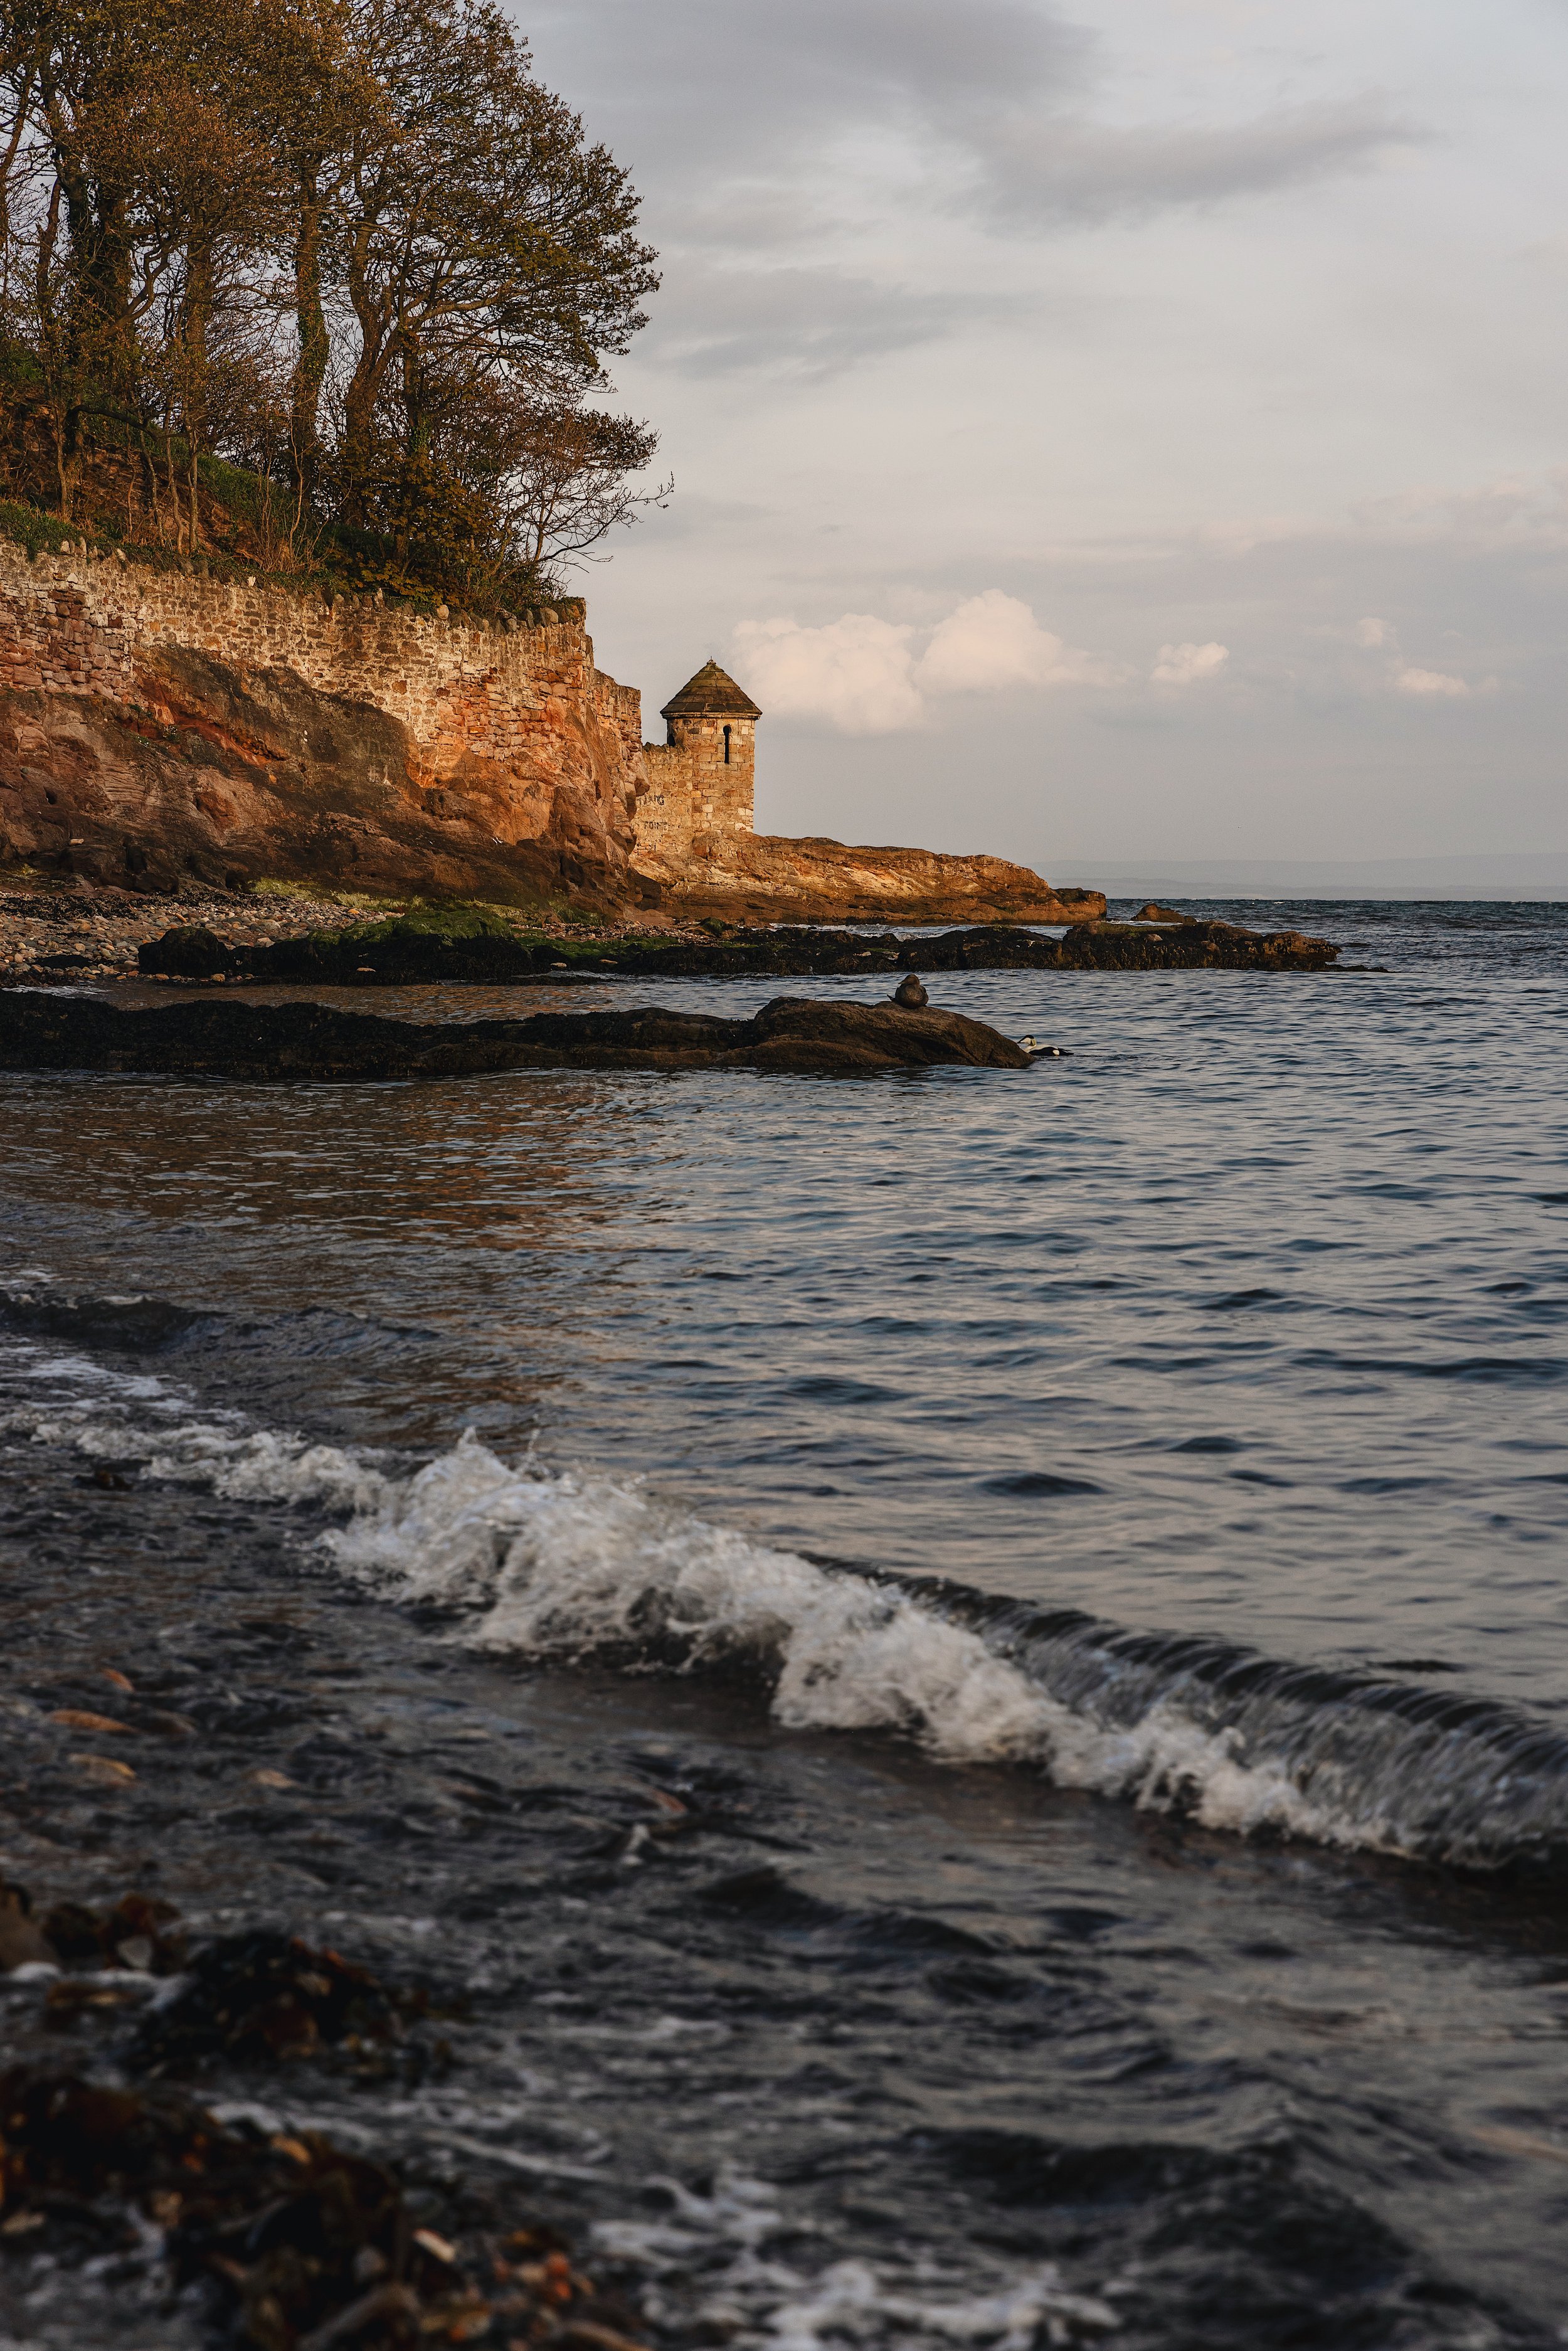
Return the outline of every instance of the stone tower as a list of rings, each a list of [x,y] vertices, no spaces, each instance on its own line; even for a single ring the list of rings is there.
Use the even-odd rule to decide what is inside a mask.
[[[685,754],[692,776],[694,831],[750,832],[754,830],[755,727],[761,710],[711,658],[660,712],[666,723],[668,747]]]
[[[663,708],[668,741],[663,746],[643,746],[649,790],[638,802],[635,823],[638,849],[679,865],[710,857],[721,840],[754,831],[755,727],[762,713],[738,684],[710,659]]]

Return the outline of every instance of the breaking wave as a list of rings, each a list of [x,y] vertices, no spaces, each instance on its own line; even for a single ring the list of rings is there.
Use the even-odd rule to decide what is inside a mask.
[[[765,1685],[774,1718],[790,1729],[902,1732],[939,1760],[1039,1768],[1060,1784],[1177,1813],[1214,1829],[1286,1835],[1470,1866],[1568,1866],[1568,1740],[1525,1709],[1398,1679],[1292,1665],[1212,1638],[1133,1633],[1075,1610],[1051,1611],[950,1583],[824,1564],[694,1516],[627,1482],[509,1466],[472,1436],[412,1474],[374,1458],[216,1417],[196,1421],[142,1379],[129,1407],[99,1393],[0,1415],[0,1426],[238,1499],[309,1505],[337,1519],[315,1541],[338,1572],[384,1600],[439,1612],[453,1640],[532,1661],[610,1660],[632,1670],[742,1671]]]

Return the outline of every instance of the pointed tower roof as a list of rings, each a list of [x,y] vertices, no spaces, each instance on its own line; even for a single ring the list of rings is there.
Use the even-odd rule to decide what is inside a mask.
[[[763,715],[758,707],[711,658],[664,706],[660,715],[664,717],[712,715],[757,719]]]

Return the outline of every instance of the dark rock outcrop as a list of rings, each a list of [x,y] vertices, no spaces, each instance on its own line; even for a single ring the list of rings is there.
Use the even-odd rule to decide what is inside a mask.
[[[947,1063],[1014,1070],[1030,1066],[1030,1053],[998,1031],[957,1013],[882,1005],[777,998],[748,1021],[645,1008],[624,1012],[542,1013],[522,1020],[420,1024],[347,1012],[306,1001],[277,1006],[217,998],[126,1012],[94,999],[14,990],[0,999],[0,1067],[12,1070],[86,1069],[214,1076],[247,1081],[359,1081],[458,1075],[517,1069],[748,1069],[814,1075],[862,1075]]]
[[[1335,961],[1337,946],[1294,932],[1262,935],[1224,923],[1183,923],[1167,931],[1139,925],[1098,923],[1076,926],[1061,940],[1014,924],[988,925],[919,938],[801,926],[721,929],[710,939],[643,937],[584,944],[522,940],[498,926],[447,935],[432,925],[397,921],[346,931],[316,933],[266,947],[229,947],[207,928],[174,929],[139,950],[142,971],[193,979],[249,977],[319,984],[372,986],[429,981],[516,983],[594,977],[868,976],[913,969],[1205,968],[1320,969]]]
[[[1321,970],[1334,962],[1340,951],[1336,945],[1293,930],[1262,935],[1221,921],[1183,922],[1166,928],[1134,924],[1098,923],[1077,928],[1061,942],[1057,960],[1062,968],[1134,969],[1214,968],[1219,969]]]
[[[520,940],[500,925],[444,933],[400,920],[344,932],[320,931],[264,947],[229,946],[205,926],[178,926],[138,948],[139,967],[145,973],[193,979],[233,978],[244,976],[263,979],[332,985],[407,984],[435,980],[492,984],[572,977],[559,943]]]

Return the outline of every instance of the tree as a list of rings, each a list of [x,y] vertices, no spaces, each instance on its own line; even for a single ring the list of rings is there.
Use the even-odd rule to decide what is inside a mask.
[[[389,104],[358,133],[340,231],[340,282],[357,329],[357,345],[342,392],[341,481],[349,518],[364,520],[368,486],[378,471],[377,426],[395,413],[405,458],[417,466],[428,454],[436,390],[456,370],[471,374],[521,372],[537,383],[580,382],[597,375],[603,353],[622,351],[645,320],[639,303],[656,284],[652,252],[635,237],[637,198],[605,148],[586,146],[580,120],[530,77],[526,53],[496,7],[469,0],[364,0],[359,20],[363,54]]]
[[[0,226],[5,235],[5,327],[49,425],[59,512],[71,516],[88,420],[131,425],[160,447],[177,544],[201,541],[200,464],[208,453],[240,456],[289,485],[298,525],[350,568],[493,596],[540,585],[549,560],[580,554],[643,502],[625,486],[656,445],[649,429],[586,404],[606,389],[605,359],[628,348],[656,278],[627,174],[532,74],[527,51],[492,0],[5,0],[0,15]]]
[[[295,338],[288,397],[287,465],[299,510],[316,497],[319,485],[319,413],[332,351],[324,301],[325,256],[334,243],[340,210],[351,181],[357,150],[388,129],[387,94],[371,70],[351,0],[258,0],[256,38],[269,59],[262,99],[270,138],[284,176],[287,226],[278,242],[278,257],[286,272],[284,305],[292,314]]]
[[[649,506],[664,507],[674,489],[673,479],[648,492],[634,492],[628,477],[644,472],[656,451],[657,438],[646,423],[588,408],[580,402],[525,410],[517,421],[501,478],[508,530],[519,563],[529,579],[547,580],[557,562],[582,555]]]

